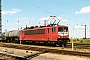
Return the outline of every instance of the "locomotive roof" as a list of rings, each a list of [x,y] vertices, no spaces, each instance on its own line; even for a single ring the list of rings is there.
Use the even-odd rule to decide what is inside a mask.
[[[36,27],[33,26],[24,28],[23,30],[29,30],[40,29],[50,28],[55,27],[67,27],[69,26],[61,25],[57,25],[55,26],[34,26]]]

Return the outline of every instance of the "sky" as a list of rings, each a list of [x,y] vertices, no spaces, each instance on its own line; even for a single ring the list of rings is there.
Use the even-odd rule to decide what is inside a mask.
[[[20,30],[21,26],[23,29],[26,25],[29,26],[34,26],[38,25],[36,26],[44,25],[44,21],[46,18],[47,20],[49,16],[54,16],[58,17],[58,18],[60,21],[59,25],[67,25],[69,28],[70,37],[77,38],[84,38],[85,34],[85,26],[83,25],[88,25],[86,26],[87,28],[87,37],[90,38],[90,0],[4,0],[0,1],[2,2],[2,32],[13,30],[17,30],[19,28]]]

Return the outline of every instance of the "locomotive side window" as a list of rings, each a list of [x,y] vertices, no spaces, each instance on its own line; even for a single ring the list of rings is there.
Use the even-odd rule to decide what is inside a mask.
[[[36,34],[45,34],[45,30],[43,29],[39,29],[41,30],[36,30]]]
[[[28,30],[24,33],[27,35],[32,34],[45,34],[45,30],[44,29],[41,29],[37,30]]]
[[[52,28],[52,32],[56,32],[56,28],[54,28],[56,27]]]
[[[58,32],[68,32],[68,28],[58,28]]]

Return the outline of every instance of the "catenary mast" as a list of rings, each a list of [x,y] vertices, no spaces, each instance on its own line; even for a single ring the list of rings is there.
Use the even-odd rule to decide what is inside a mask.
[[[1,0],[0,1],[0,37],[2,33],[2,19],[1,16],[2,18],[1,14],[2,16],[1,9],[2,6],[1,5]]]

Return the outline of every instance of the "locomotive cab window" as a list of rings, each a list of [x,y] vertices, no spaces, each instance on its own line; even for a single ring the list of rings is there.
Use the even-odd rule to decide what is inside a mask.
[[[68,28],[58,28],[58,32],[68,32]]]
[[[58,28],[58,32],[63,32],[63,28]]]
[[[64,32],[68,32],[68,28],[64,28]]]
[[[56,32],[56,28],[54,28],[56,27],[52,28],[52,32]]]

